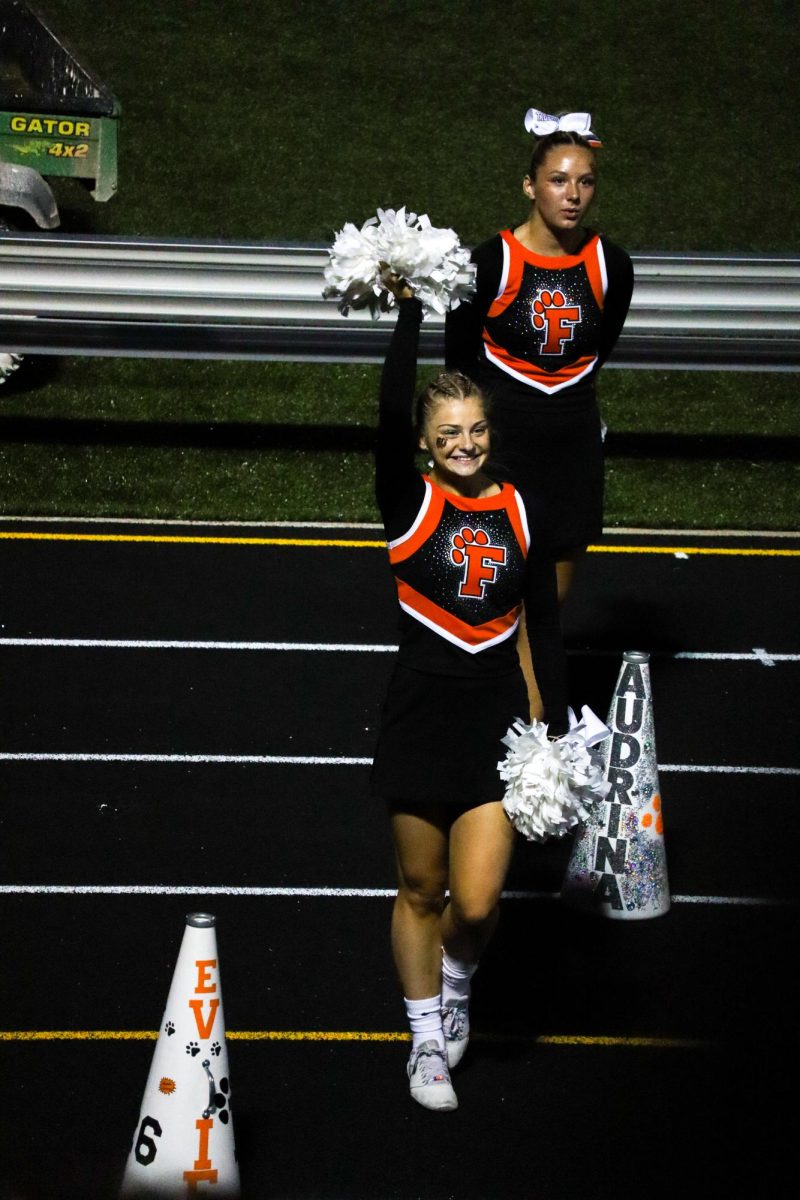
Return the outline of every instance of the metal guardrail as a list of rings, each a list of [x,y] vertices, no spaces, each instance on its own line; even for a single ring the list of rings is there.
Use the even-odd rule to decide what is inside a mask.
[[[355,312],[343,319],[334,302],[321,299],[327,250],[320,246],[246,244],[33,234],[0,236],[0,348],[23,353],[315,361],[379,362],[385,353],[392,317],[376,321]],[[800,257],[653,254],[633,256],[636,282],[630,313],[610,366],[625,367],[764,370],[800,370]],[[422,361],[442,361],[444,320],[430,317],[422,327]]]

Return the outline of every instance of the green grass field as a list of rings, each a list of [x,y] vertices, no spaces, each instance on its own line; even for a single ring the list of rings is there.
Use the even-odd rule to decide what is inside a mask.
[[[344,220],[361,221],[379,206],[407,204],[474,243],[525,212],[519,186],[531,145],[521,122],[526,107],[590,109],[604,141],[594,223],[630,250],[799,252],[800,235],[788,198],[796,191],[794,118],[785,87],[798,51],[797,17],[788,2],[762,0],[734,11],[719,0],[698,7],[682,0],[668,6],[643,0],[574,0],[553,8],[511,0],[502,7],[470,0],[446,3],[312,0],[298,7],[283,0],[169,0],[154,8],[124,0],[41,0],[41,6],[122,102],[119,195],[99,206],[75,183],[58,189],[66,229],[119,234],[329,242]],[[0,391],[0,512],[259,519],[375,519],[367,430],[373,421],[376,369],[360,366],[65,359],[36,370]],[[609,442],[607,519],[610,524],[754,528],[795,527],[798,437],[796,375],[605,370],[601,379],[601,403],[613,436]]]

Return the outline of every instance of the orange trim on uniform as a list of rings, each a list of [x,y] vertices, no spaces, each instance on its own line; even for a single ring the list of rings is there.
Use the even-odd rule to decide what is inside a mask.
[[[593,234],[576,255],[547,256],[537,254],[523,245],[510,230],[502,230],[500,236],[508,245],[512,262],[516,259],[520,259],[519,276],[521,278],[521,265],[525,262],[546,269],[567,269],[586,262],[589,257],[595,258],[597,245],[601,242],[599,235]]]
[[[388,546],[389,559],[391,564],[396,564],[405,560],[413,555],[427,540],[433,533],[438,525],[444,508],[445,496],[442,490],[426,477],[422,476],[430,486],[430,493],[427,510],[424,514],[422,519],[412,533]]]
[[[439,493],[445,501],[461,511],[470,512],[481,512],[498,510],[506,507],[510,498],[509,493],[514,491],[513,485],[505,482],[499,484],[500,490],[497,494],[489,497],[477,498],[464,497],[449,493],[440,488],[431,477],[424,474],[423,478],[430,483],[434,491]]]
[[[501,237],[506,243],[507,247],[503,255],[509,264],[504,287],[502,292],[492,303],[486,316],[496,316],[503,312],[514,300],[521,285],[524,262],[515,254],[512,246],[505,237],[505,233],[501,233]]]
[[[518,605],[504,615],[477,626],[470,625],[454,616],[417,591],[400,578],[396,577],[398,598],[402,606],[413,615],[417,615],[427,624],[435,626],[448,638],[479,649],[489,642],[493,642],[512,631],[520,616],[522,605]]]
[[[525,247],[510,230],[504,230],[499,234],[506,246],[509,260],[508,276],[503,292],[492,304],[488,310],[487,317],[496,317],[512,303],[520,287],[524,264],[529,263],[542,269],[559,270],[567,269],[581,264],[585,266],[592,290],[599,307],[603,307],[605,295],[602,272],[598,260],[598,254],[601,250],[599,234],[593,235],[577,255],[549,256],[539,255]]]
[[[484,345],[486,354],[499,366],[524,377],[542,388],[551,389],[562,386],[585,373],[597,360],[597,355],[585,356],[568,365],[560,365],[557,371],[547,372],[541,370],[528,360],[518,358],[511,354],[503,347],[497,345],[484,330]]]
[[[507,507],[510,499],[509,493],[515,492],[511,484],[505,483],[500,484],[500,490],[497,495],[483,498],[469,498],[447,493],[428,475],[421,476],[431,489],[427,511],[413,533],[402,539],[397,539],[388,547],[389,559],[392,565],[403,562],[420,549],[435,530],[439,523],[446,503],[463,512],[472,514],[503,509]],[[527,552],[527,544],[517,536],[524,554]]]
[[[594,253],[585,257],[584,262],[591,287],[598,306],[602,311],[604,306],[605,292],[602,273],[598,256],[601,251],[599,244],[599,238],[595,237],[591,243]]]

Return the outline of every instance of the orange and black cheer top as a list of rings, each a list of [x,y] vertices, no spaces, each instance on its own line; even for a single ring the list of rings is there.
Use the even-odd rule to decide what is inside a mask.
[[[388,542],[389,558],[394,573],[401,610],[470,656],[499,645],[516,632],[522,605],[521,593],[530,541],[526,511],[520,495],[508,484],[504,484],[499,495],[481,500],[467,500],[447,494],[425,475],[424,494],[413,523],[404,534]]]
[[[633,277],[630,256],[606,238],[590,232],[577,254],[554,257],[540,256],[529,250],[508,229],[476,248],[472,256],[478,268],[475,301],[461,305],[447,317],[447,362],[489,387],[494,397],[534,406],[555,397],[560,406],[592,402],[595,374],[615,346],[626,317],[632,293]]]

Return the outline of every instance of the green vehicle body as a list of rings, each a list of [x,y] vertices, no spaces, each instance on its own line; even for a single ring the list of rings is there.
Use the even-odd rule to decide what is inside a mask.
[[[52,30],[43,15],[23,0],[0,0],[0,211],[13,220],[13,209],[24,209],[40,228],[54,228],[60,224],[57,203],[46,178],[71,177],[83,180],[97,202],[111,200],[117,189],[117,127],[120,107],[113,95]]]

